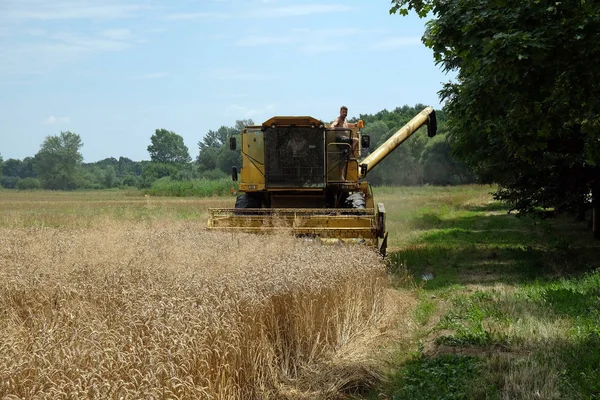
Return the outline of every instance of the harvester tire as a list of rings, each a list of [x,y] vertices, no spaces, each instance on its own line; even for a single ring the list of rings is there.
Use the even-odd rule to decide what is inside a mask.
[[[252,208],[261,208],[261,203],[260,199],[254,196],[248,195],[247,193],[243,193],[236,198],[235,208],[239,209]]]

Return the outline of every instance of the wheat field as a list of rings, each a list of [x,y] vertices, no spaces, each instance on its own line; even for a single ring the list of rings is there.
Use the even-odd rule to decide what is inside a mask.
[[[384,265],[373,251],[361,246],[325,246],[286,236],[260,236],[206,231],[204,218],[179,219],[162,213],[143,219],[135,212],[118,213],[103,211],[96,201],[91,205],[65,197],[46,204],[38,198],[33,205],[4,197],[0,199],[0,209],[11,210],[10,219],[0,220],[0,399],[84,398],[95,399],[184,399],[335,398],[378,379],[378,344],[400,324],[407,323],[406,315],[416,300],[410,295],[390,290]],[[127,207],[150,207],[151,199],[136,199]],[[104,199],[106,209],[114,209],[120,200]],[[67,218],[47,209],[71,210]],[[176,209],[178,200],[160,202]],[[37,219],[31,216],[31,209],[39,212]]]

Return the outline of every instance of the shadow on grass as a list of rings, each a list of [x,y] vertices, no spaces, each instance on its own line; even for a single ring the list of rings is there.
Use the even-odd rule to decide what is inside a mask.
[[[390,380],[385,395],[396,400],[426,400],[439,398],[450,399],[480,399],[522,398],[524,385],[528,391],[540,393],[541,398],[582,399],[600,399],[600,352],[589,350],[598,348],[600,341],[599,336],[590,336],[576,343],[568,343],[557,341],[548,344],[554,351],[550,354],[543,352],[534,354],[505,352],[499,353],[480,349],[480,353],[456,349],[451,353],[442,352],[432,356],[416,355],[403,366]],[[531,374],[534,365],[543,365],[559,371],[556,386],[547,385],[543,377],[544,371],[538,372],[539,378],[534,380],[535,374]],[[374,395],[368,398],[382,398]],[[511,370],[515,376],[509,377]],[[526,376],[532,376],[528,382]],[[565,363],[571,368],[564,368]],[[550,382],[552,377],[548,376]]]
[[[554,312],[568,317],[584,317],[589,318],[595,314],[598,320],[594,322],[600,322],[600,287],[578,290],[571,288],[553,288],[546,291],[542,299],[542,302],[553,308]],[[600,336],[600,325],[598,325],[596,331]]]
[[[451,229],[474,230],[507,230],[514,231],[527,229],[534,224],[532,220],[528,218],[518,218],[514,215],[510,214],[487,214],[489,215],[480,214],[472,216],[466,216],[457,218],[443,219],[434,213],[427,213],[409,222],[411,229],[422,230],[440,229],[438,230]]]
[[[598,266],[597,256],[600,252],[600,242],[594,240],[585,225],[563,220],[559,221],[560,231],[553,230],[552,223],[535,221],[530,218],[518,218],[508,214],[501,215],[488,213],[443,219],[430,212],[410,221],[410,228],[423,232],[417,240],[389,256],[391,271],[407,273],[426,289],[437,289],[455,284],[491,284],[499,282],[514,283],[578,273]]]
[[[522,398],[525,390],[543,393],[541,398],[600,399],[600,333],[600,272],[583,273],[600,267],[600,241],[594,241],[585,223],[578,223],[567,217],[541,221],[505,214],[508,208],[492,203],[484,206],[468,207],[442,218],[433,211],[410,219],[406,223],[419,234],[417,238],[389,256],[389,267],[400,276],[411,278],[398,281],[417,285],[430,292],[425,299],[439,298],[449,307],[435,326],[435,335],[429,336],[425,343],[428,348],[411,357],[391,379],[385,394],[393,399],[472,398]],[[530,332],[508,329],[524,321],[540,328],[569,325],[569,332],[559,339],[529,337]],[[524,286],[515,286],[520,295],[483,288],[497,283],[528,283]],[[466,291],[461,285],[475,284]]]
[[[392,377],[387,392],[393,399],[421,399],[438,398],[442,394],[447,398],[523,398],[523,390],[539,392],[539,398],[592,399],[600,398],[600,352],[596,351],[600,346],[600,269],[577,277],[552,281],[541,281],[521,288],[518,296],[497,291],[485,291],[465,292],[452,298],[452,306],[434,328],[441,334],[431,337]],[[506,331],[498,328],[501,323],[506,328],[515,321],[558,329],[566,324],[570,327],[568,335],[560,336],[555,335],[536,337],[529,328]],[[475,385],[472,381],[474,376],[480,377]]]
[[[499,201],[495,201],[482,205],[467,205],[459,206],[458,208],[466,211],[483,212],[501,212],[503,211],[507,213],[509,212],[510,208],[507,204]]]

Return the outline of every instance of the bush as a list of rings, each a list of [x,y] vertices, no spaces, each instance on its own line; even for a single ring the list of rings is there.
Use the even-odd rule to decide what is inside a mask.
[[[202,173],[202,179],[215,180],[226,179],[230,176],[229,175],[223,171],[219,169],[212,169],[214,170],[209,170]]]
[[[26,190],[39,189],[41,188],[41,184],[39,180],[35,178],[28,177],[20,180],[16,183],[16,188],[19,190]]]
[[[179,171],[179,169],[176,165],[165,163],[152,162],[144,166],[142,173],[141,180],[137,182],[140,188],[149,188],[153,185],[156,180],[167,177],[175,177]]]
[[[154,196],[172,196],[183,197],[190,196],[205,197],[226,195],[230,193],[232,183],[230,179],[226,178],[215,180],[204,179],[188,181],[176,181],[168,177],[164,177],[153,182],[150,188],[144,192]]]
[[[129,174],[124,177],[123,177],[121,185],[125,187],[127,186],[132,187],[136,187],[138,183],[138,179],[136,176]]]
[[[19,177],[11,176],[0,176],[0,186],[7,189],[14,189],[20,179]]]

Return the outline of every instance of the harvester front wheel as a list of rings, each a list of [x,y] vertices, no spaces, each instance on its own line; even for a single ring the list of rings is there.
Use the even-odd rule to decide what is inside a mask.
[[[247,193],[243,193],[236,198],[235,208],[241,209],[244,208],[261,208],[261,202],[259,197],[251,195]]]

